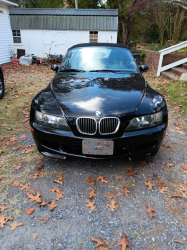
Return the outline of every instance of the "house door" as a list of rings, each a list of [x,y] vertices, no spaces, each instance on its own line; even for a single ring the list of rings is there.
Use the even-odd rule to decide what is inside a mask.
[[[47,30],[49,31],[42,31],[43,55],[44,56],[46,57],[46,53],[49,54],[55,54],[53,53],[65,55],[66,52],[68,48],[69,40],[69,31],[53,31]]]

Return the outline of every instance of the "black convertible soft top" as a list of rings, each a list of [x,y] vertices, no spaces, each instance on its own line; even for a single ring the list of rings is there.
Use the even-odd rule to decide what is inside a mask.
[[[68,49],[68,50],[73,48],[82,47],[88,47],[99,46],[97,47],[101,46],[108,47],[113,47],[126,48],[125,46],[121,44],[111,43],[80,43],[82,44],[78,44],[73,46]]]

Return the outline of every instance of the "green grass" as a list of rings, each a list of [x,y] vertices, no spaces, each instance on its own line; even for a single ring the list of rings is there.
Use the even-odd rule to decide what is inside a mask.
[[[164,86],[162,84],[162,89],[161,87],[160,92],[164,95],[169,107],[170,111],[174,114],[179,115],[183,117],[187,118],[187,82],[181,81],[172,81],[168,84]],[[181,105],[183,106],[178,106]]]
[[[187,82],[183,81],[165,80],[161,77],[156,77],[148,73],[147,72],[144,76],[147,81],[148,81],[152,88],[156,90],[164,96],[167,103],[168,108],[169,112],[169,115],[174,116],[178,118],[180,122],[187,120]],[[184,125],[184,129],[187,129],[187,127],[185,123]],[[178,105],[182,105],[183,106],[178,106]]]

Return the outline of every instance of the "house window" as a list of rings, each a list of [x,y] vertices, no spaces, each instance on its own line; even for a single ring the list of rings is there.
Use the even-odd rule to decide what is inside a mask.
[[[21,35],[20,30],[12,30],[13,38],[13,42],[16,43],[21,43]]]
[[[90,31],[89,37],[90,39],[90,43],[97,43],[98,41],[98,31]]]

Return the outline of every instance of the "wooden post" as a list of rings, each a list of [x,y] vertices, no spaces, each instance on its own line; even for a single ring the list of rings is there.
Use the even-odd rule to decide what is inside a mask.
[[[157,73],[157,76],[160,76],[161,69],[162,67],[163,57],[163,55],[164,57],[163,52],[161,52],[159,62]]]

